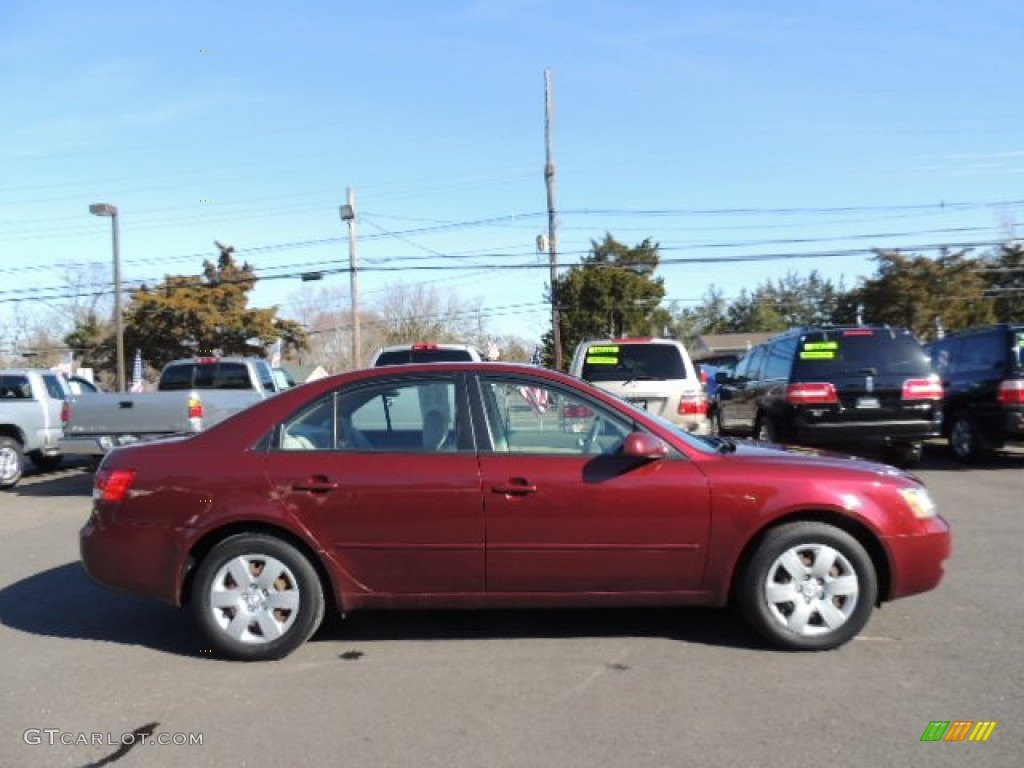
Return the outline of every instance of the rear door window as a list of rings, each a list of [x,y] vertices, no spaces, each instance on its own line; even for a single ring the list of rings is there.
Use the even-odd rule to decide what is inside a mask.
[[[685,364],[678,348],[669,344],[612,344],[591,346],[586,349],[580,378],[592,382],[636,380],[662,380],[687,378]]]

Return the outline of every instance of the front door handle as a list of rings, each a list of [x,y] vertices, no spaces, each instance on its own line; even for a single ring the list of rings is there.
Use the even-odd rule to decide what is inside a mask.
[[[537,492],[537,486],[521,478],[512,478],[507,484],[503,485],[492,486],[492,492],[508,495],[528,495]]]
[[[306,481],[302,483],[296,483],[292,485],[292,489],[296,491],[303,491],[313,493],[328,493],[339,488],[339,483],[330,481],[326,476],[320,475],[314,475]]]

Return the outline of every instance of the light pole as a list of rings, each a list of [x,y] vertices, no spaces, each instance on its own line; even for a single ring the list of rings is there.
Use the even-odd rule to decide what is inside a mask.
[[[360,327],[358,303],[358,262],[356,232],[356,217],[354,205],[354,191],[350,186],[347,190],[347,203],[340,207],[340,217],[348,225],[348,243],[349,249],[350,271],[351,313],[352,333],[352,348],[351,352],[353,365],[355,369],[361,368],[360,353],[361,342],[360,337]]]
[[[124,393],[125,387],[124,328],[123,323],[120,267],[118,209],[114,205],[107,203],[97,203],[89,206],[90,213],[98,216],[111,218],[112,226],[113,258],[114,300],[114,315],[116,342],[117,372],[117,391]]]

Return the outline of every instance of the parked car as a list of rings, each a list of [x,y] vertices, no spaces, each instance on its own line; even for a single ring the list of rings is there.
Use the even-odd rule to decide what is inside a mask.
[[[759,440],[809,446],[850,448],[858,452],[879,450],[893,463],[907,467],[920,460],[923,441],[941,434],[942,385],[919,341],[907,330],[880,325],[791,330],[755,347],[737,363],[732,375],[721,376],[716,411],[718,433],[751,436]]]
[[[62,409],[69,392],[66,383],[58,373],[48,370],[24,368],[0,370],[0,490],[14,488],[23,475],[25,456],[40,469],[52,469],[58,467],[62,460],[58,445],[62,432]]]
[[[92,513],[80,533],[82,564],[93,579],[105,585],[189,608],[207,647],[232,658],[254,660],[284,657],[312,635],[328,607],[347,614],[362,609],[727,605],[734,600],[753,627],[775,646],[818,651],[845,644],[865,626],[875,604],[935,588],[952,545],[950,531],[921,482],[897,468],[847,457],[694,435],[571,376],[534,366],[484,362],[427,364],[357,370],[305,384],[264,401],[197,435],[120,447],[107,455],[95,477]],[[548,410],[515,407],[525,387],[547,401],[583,405],[592,416],[584,435],[550,428]]]
[[[379,348],[370,361],[370,367],[416,363],[439,362],[480,361],[483,359],[479,350],[471,345],[451,343],[422,343],[395,345]]]
[[[172,361],[162,369],[155,392],[123,393],[98,393],[72,397],[65,410],[64,435],[59,444],[61,452],[67,455],[101,456],[118,445],[172,435],[197,432],[256,402],[280,392],[279,384],[267,362],[259,358],[203,356]]]
[[[696,434],[705,435],[710,433],[706,395],[698,373],[684,345],[677,340],[656,338],[620,338],[616,339],[585,340],[577,346],[569,368],[570,373]]]
[[[1024,324],[999,324],[960,331],[926,345],[933,366],[941,377],[944,391],[942,431],[954,456],[963,462],[982,459],[1008,444],[1024,444]]]

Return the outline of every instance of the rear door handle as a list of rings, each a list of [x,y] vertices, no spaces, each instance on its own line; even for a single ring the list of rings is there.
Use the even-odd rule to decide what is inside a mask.
[[[313,493],[327,493],[337,489],[340,485],[336,482],[331,482],[327,477],[318,475],[310,478],[303,483],[297,483],[293,484],[292,489],[296,491],[303,491]]]
[[[492,492],[509,495],[528,495],[537,492],[537,486],[521,479],[512,479],[509,483],[492,487]]]

